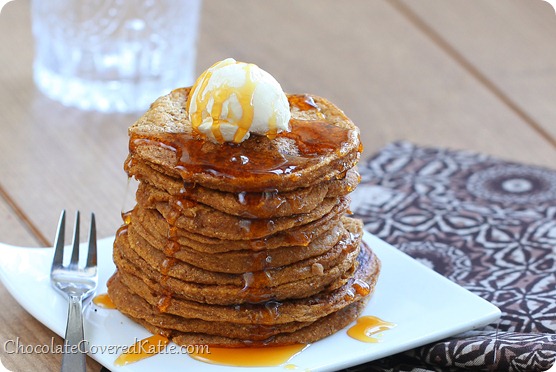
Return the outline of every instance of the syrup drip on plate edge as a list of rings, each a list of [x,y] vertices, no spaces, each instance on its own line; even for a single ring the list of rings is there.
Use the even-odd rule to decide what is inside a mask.
[[[376,343],[380,341],[378,337],[380,337],[382,332],[394,328],[396,324],[389,322],[387,322],[377,317],[373,316],[362,316],[357,319],[356,324],[348,329],[347,334],[351,337],[359,341],[370,343]],[[376,335],[377,337],[372,337]]]

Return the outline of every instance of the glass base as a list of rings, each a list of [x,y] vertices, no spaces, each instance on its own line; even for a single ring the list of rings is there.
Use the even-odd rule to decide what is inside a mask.
[[[35,63],[33,73],[35,83],[41,92],[51,99],[58,101],[64,105],[86,110],[92,110],[109,113],[113,112],[126,113],[141,112],[147,110],[151,103],[161,96],[167,94],[173,89],[191,85],[193,81],[193,76],[182,76],[186,72],[181,70],[179,79],[174,78],[163,81],[159,78],[143,78],[139,81],[132,80],[102,81],[85,80],[75,77],[67,77],[59,75],[39,64]]]

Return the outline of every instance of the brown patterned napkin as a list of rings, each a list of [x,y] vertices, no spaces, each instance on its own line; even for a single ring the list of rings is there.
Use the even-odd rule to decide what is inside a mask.
[[[487,326],[484,330],[468,332],[449,339],[351,369],[355,371],[386,370],[437,370],[442,371],[463,369],[513,371],[544,371],[556,361],[556,171],[508,162],[483,155],[460,151],[419,147],[403,141],[389,145],[365,163],[360,164],[362,183],[353,194],[351,210],[363,220],[367,230],[453,281],[499,307],[503,313],[500,323]]]

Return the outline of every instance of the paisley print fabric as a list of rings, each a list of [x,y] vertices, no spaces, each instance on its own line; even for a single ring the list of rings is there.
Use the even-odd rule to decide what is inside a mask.
[[[366,229],[436,271],[499,307],[502,312],[501,321],[478,332],[468,332],[459,336],[365,365],[351,370],[456,370],[465,369],[515,371],[540,371],[548,369],[556,360],[556,171],[512,163],[469,152],[419,147],[409,143],[392,143],[360,166],[362,183],[353,194],[351,209],[357,217],[363,219]]]

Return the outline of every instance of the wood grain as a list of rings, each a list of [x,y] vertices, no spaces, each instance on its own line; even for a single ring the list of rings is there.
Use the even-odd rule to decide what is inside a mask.
[[[516,111],[522,111],[531,126],[547,137],[552,144],[556,147],[556,65],[556,18],[554,10],[547,2],[539,0],[531,1],[510,0],[501,2],[493,1],[482,2],[478,7],[479,0],[440,2],[432,0],[422,1],[403,1],[404,6],[425,22],[437,36],[442,38],[463,62],[467,62],[478,71],[473,73],[479,78],[487,80],[487,84],[492,84],[492,89]],[[556,165],[556,155],[551,162]]]
[[[237,1],[232,3],[212,2],[205,4],[200,50],[199,66],[208,66],[214,60],[231,56],[256,62],[274,73],[285,89],[292,92],[309,92],[326,96],[336,103],[361,127],[363,140],[369,155],[391,141],[403,139],[426,145],[443,146],[468,149],[533,164],[549,165],[554,152],[549,143],[536,133],[503,102],[463,68],[394,8],[383,2],[351,1],[349,8],[336,1],[306,2],[284,1],[272,4],[272,16],[263,16],[269,9],[261,2],[246,12],[248,1]],[[218,19],[220,12],[229,15],[220,25],[226,32],[219,35],[207,29],[207,21]],[[253,22],[234,22],[242,17],[247,17]],[[285,18],[288,26],[283,28]]]
[[[17,244],[21,246],[27,246],[31,247],[41,243],[36,238],[22,219],[21,215],[14,211],[14,206],[7,203],[7,201],[1,196],[4,196],[2,188],[0,190],[0,222],[0,241],[4,243],[13,245]]]

